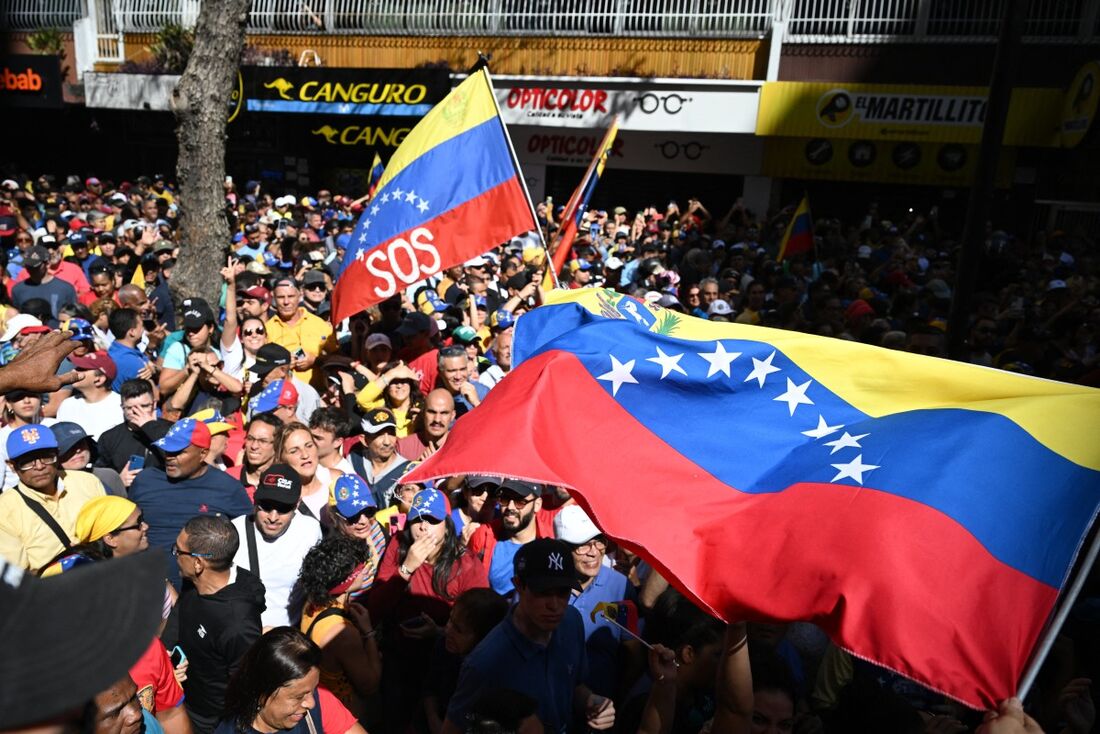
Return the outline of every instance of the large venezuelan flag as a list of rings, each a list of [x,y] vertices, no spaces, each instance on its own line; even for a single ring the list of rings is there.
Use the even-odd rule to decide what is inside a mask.
[[[377,185],[377,192],[362,214],[342,264],[332,301],[332,321],[338,322],[446,268],[480,254],[509,239],[538,227],[512,156],[506,131],[498,113],[487,73],[481,69],[457,86],[410,131],[387,165]]]
[[[704,607],[727,619],[811,620],[821,625],[838,645],[973,706],[987,707],[1013,693],[1100,503],[1100,391],[845,341],[739,324],[718,324],[658,309],[610,291],[555,292],[549,304],[520,317],[515,340],[516,368],[452,432],[445,447],[409,475],[413,479],[471,473],[498,474],[571,487],[603,531],[645,557]]]
[[[785,258],[799,253],[812,251],[814,246],[813,241],[813,228],[809,205],[808,196],[804,196],[796,210],[785,231],[777,257],[777,262],[781,262]]]

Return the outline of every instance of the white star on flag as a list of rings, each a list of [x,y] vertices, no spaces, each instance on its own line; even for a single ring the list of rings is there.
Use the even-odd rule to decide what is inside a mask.
[[[841,479],[846,478],[852,479],[861,485],[863,484],[863,474],[874,470],[881,467],[876,465],[862,464],[862,453],[852,461],[846,464],[831,464],[839,472],[830,482],[836,482]]]
[[[598,380],[606,380],[612,382],[613,397],[617,395],[618,389],[625,383],[638,384],[638,381],[633,377],[632,372],[635,364],[635,360],[630,360],[624,364],[619,361],[614,355],[610,355],[612,366],[611,370],[597,377]]]
[[[406,203],[414,203],[417,198],[415,192],[410,190],[405,197]]]
[[[376,205],[375,205],[371,208],[370,212],[372,216],[376,216],[380,211],[380,207]]]
[[[870,434],[861,434],[857,436],[853,436],[849,433],[846,430],[839,439],[825,443],[826,446],[832,447],[830,454],[831,455],[844,448],[852,447],[857,448],[862,448],[858,441]]]
[[[422,213],[427,211],[429,208],[429,204],[425,199],[420,199],[417,207]]]
[[[652,362],[661,366],[662,370],[661,379],[665,379],[671,372],[675,371],[686,376],[686,372],[679,364],[679,360],[683,357],[683,353],[675,355],[666,355],[661,348],[657,347],[658,356],[650,358],[646,360]]]
[[[819,414],[819,419],[817,428],[801,432],[804,435],[816,439],[823,438],[843,428],[844,424],[839,424],[835,426],[829,426],[822,415]]]
[[[372,223],[372,220],[368,218],[364,220],[363,224],[364,230],[369,229]]]
[[[389,200],[389,194],[384,192],[381,198],[381,203],[386,204]]]
[[[796,385],[788,376],[787,381],[787,391],[773,399],[776,401],[787,402],[791,416],[793,416],[798,405],[801,404],[814,405],[813,401],[805,395],[806,391],[813,381],[809,379],[801,385]]]
[[[764,386],[767,375],[781,371],[779,368],[772,365],[772,361],[776,355],[776,351],[774,349],[769,356],[764,360],[760,360],[754,357],[752,359],[754,365],[753,369],[745,379],[744,382],[748,382],[757,378],[760,389]]]
[[[707,353],[698,353],[698,355],[710,364],[706,377],[709,378],[721,371],[726,377],[730,377],[730,363],[742,354],[738,352],[726,352],[723,344],[720,341],[716,343],[716,351]]]
[[[365,243],[367,239],[367,235],[365,231],[363,231],[360,236],[359,238],[359,242],[361,243]]]
[[[396,201],[406,193],[399,188],[395,188],[393,192],[393,199]]]

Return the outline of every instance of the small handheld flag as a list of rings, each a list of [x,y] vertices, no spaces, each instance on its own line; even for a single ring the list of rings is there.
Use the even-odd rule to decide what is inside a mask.
[[[374,197],[379,182],[384,172],[384,167],[380,155],[376,151],[368,178],[368,201]]]
[[[813,250],[813,227],[808,200],[808,196],[804,196],[787,226],[777,257],[777,262],[782,262],[786,257]]]

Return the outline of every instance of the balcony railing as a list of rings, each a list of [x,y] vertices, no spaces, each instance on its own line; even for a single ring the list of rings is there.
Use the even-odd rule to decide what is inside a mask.
[[[788,20],[786,43],[987,42],[995,39],[1005,0],[254,0],[247,30],[252,33],[335,34],[437,36],[454,35],[542,35],[596,37],[762,38],[769,34],[776,19]],[[1028,0],[1026,40],[1050,42],[1092,41],[1100,37],[1100,3],[1095,0]],[[121,33],[155,32],[170,23],[194,25],[201,0],[95,0]],[[10,30],[63,29],[88,13],[89,0],[0,0],[0,27]]]

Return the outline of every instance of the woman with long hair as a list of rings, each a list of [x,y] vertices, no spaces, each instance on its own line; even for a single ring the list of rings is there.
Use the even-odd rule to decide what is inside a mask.
[[[16,429],[31,424],[51,425],[56,421],[52,418],[43,418],[43,400],[41,394],[20,390],[14,390],[3,396],[2,410],[3,426],[0,430],[0,491],[10,489],[18,484],[18,476],[8,465],[6,444],[9,436]]]
[[[298,473],[302,486],[301,501],[299,507],[305,506],[311,516],[327,525],[330,521],[322,511],[329,501],[329,491],[333,481],[342,475],[340,471],[322,466],[319,461],[316,443],[308,426],[299,422],[291,422],[284,427],[276,446],[277,461],[287,464]]]
[[[364,595],[371,587],[387,545],[387,536],[385,530],[376,517],[378,510],[373,494],[365,481],[355,474],[344,474],[333,483],[327,514],[337,532],[355,541],[365,545],[369,554],[369,567],[368,580],[361,591]]]
[[[333,535],[321,541],[306,555],[299,574],[298,585],[304,598],[301,631],[321,649],[320,679],[324,686],[358,717],[362,718],[366,711],[366,699],[376,693],[381,673],[381,659],[369,613],[351,598],[368,583],[373,570],[366,545],[343,536]]]
[[[356,402],[365,413],[380,407],[386,407],[394,414],[397,438],[405,438],[415,429],[413,425],[423,399],[419,386],[419,378],[405,363],[400,361],[370,381],[356,394]]]
[[[215,729],[215,734],[272,734],[276,732],[292,732],[302,734],[367,734],[351,712],[329,691],[319,687],[322,652],[316,644],[291,627],[276,627],[265,634],[245,653],[236,672],[230,680],[226,694],[225,717]]]

